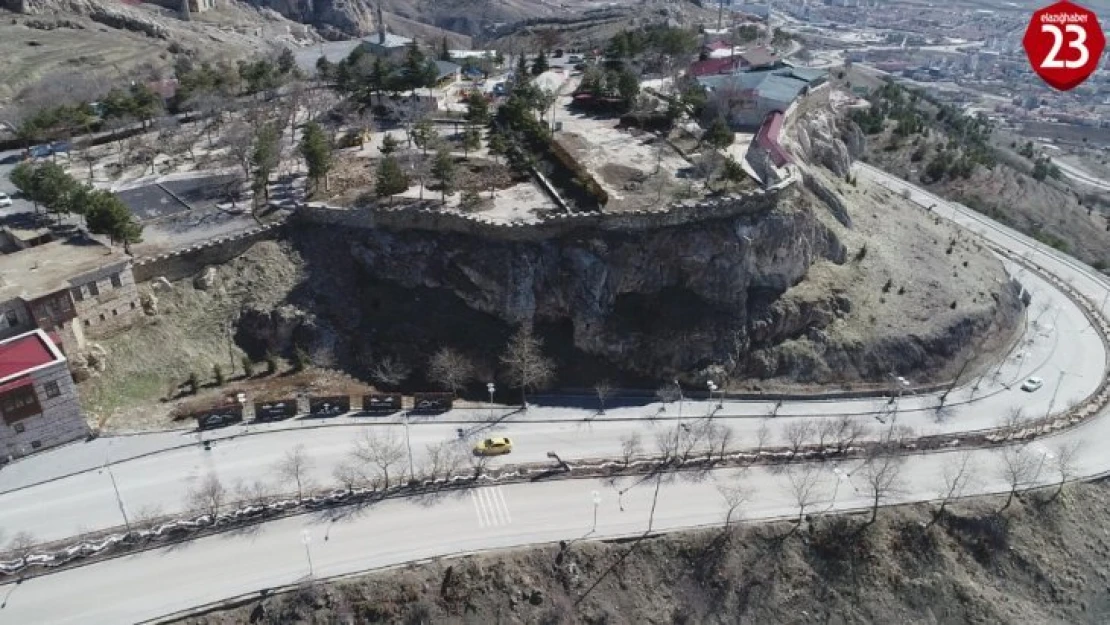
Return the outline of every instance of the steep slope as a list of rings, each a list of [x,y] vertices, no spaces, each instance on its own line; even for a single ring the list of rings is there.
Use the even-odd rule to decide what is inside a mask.
[[[997,514],[1001,502],[986,500],[963,505],[934,526],[926,527],[932,515],[926,506],[895,509],[881,514],[877,524],[860,531],[861,519],[821,518],[790,535],[790,524],[673,534],[637,544],[578,542],[565,548],[550,546],[441,561],[329,583],[307,584],[291,592],[249,601],[245,605],[176,621],[193,625],[244,623],[296,625],[344,622],[403,623],[543,623],[547,624],[782,623],[1029,623],[1052,624],[1106,623],[1110,616],[1108,521],[1104,511],[1110,503],[1110,487],[1105,482],[1079,486],[1052,504],[1034,495]]]

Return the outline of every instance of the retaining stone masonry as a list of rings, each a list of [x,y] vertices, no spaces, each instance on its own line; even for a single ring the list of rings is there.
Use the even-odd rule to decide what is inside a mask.
[[[194,275],[206,266],[227,262],[243,253],[257,242],[277,238],[280,234],[287,220],[283,220],[236,234],[218,238],[165,254],[137,259],[133,266],[134,278],[136,282],[144,282],[160,276],[174,281]]]
[[[793,179],[787,184],[771,189],[749,191],[724,197],[681,201],[659,210],[642,209],[616,212],[558,213],[532,223],[509,223],[493,220],[483,215],[422,209],[417,205],[388,207],[378,206],[352,209],[316,204],[301,206],[292,218],[298,222],[358,228],[383,228],[393,230],[412,229],[455,232],[502,240],[531,241],[552,238],[580,229],[592,229],[606,231],[642,231],[734,216],[759,214],[773,208],[782,194],[789,192]]]

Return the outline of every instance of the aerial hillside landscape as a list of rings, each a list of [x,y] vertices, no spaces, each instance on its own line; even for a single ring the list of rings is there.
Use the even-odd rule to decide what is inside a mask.
[[[1104,442],[1110,438],[1110,216],[1108,75],[1094,63],[1081,83],[1063,92],[1031,68],[1021,41],[1032,7],[991,1],[937,7],[912,0],[547,2],[474,1],[0,0],[0,246],[0,620],[24,623],[1099,623],[1108,620]]]

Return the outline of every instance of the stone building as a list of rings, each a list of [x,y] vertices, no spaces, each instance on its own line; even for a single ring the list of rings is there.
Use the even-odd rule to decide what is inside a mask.
[[[131,259],[117,249],[109,248],[86,236],[79,234],[64,240],[55,241],[0,256],[0,339],[39,328],[54,335],[62,348],[84,349],[86,337],[96,337],[116,330],[129,324],[141,311],[138,293],[132,273]]]
[[[87,437],[90,429],[81,413],[76,389],[65,357],[43,329],[36,330],[0,341],[0,462]]]

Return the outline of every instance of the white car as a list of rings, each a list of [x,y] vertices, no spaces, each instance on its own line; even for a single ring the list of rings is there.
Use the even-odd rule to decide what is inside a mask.
[[[1021,389],[1028,392],[1033,392],[1039,389],[1043,386],[1043,380],[1038,377],[1030,377],[1021,385]]]
[[[4,193],[0,193],[0,207],[12,207],[12,200],[8,195]]]

